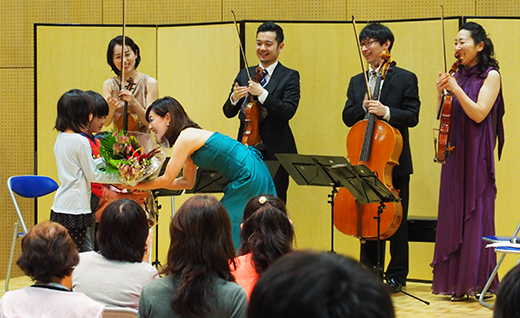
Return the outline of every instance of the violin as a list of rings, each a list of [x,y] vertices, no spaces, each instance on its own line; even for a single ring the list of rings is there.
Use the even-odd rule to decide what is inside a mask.
[[[261,115],[261,107],[258,103],[257,98],[254,96],[250,95],[250,101],[245,109],[245,124],[241,143],[245,145],[250,145],[254,146],[262,142],[259,126]],[[258,83],[263,70],[259,65],[256,69],[256,74],[253,80],[254,82]]]
[[[139,129],[140,123],[139,119],[137,115],[132,113],[128,109],[128,102],[124,101],[124,110],[122,116],[120,116],[118,120],[117,125],[118,130],[129,131],[138,131]],[[132,77],[127,77],[127,84],[124,88],[132,92],[133,92],[136,86],[134,82]]]
[[[376,174],[381,181],[385,184],[397,199],[399,192],[392,185],[392,174],[393,168],[398,162],[403,146],[402,136],[398,130],[384,121],[376,119],[376,114],[369,113],[368,118],[357,122],[350,130],[347,137],[347,145],[348,159],[352,165],[365,165]],[[340,188],[334,200],[334,224],[338,230],[345,234],[368,240],[386,239],[396,232],[402,222],[402,209],[401,202],[392,202],[387,204],[384,213],[378,214],[379,203],[360,204],[356,199],[346,188]],[[372,97],[365,72],[368,99],[379,100],[381,82],[385,77],[390,66],[397,64],[390,61],[390,53],[386,50],[380,55],[383,60],[377,71],[377,78]],[[380,226],[379,230],[375,219],[380,217]]]
[[[434,152],[435,150],[434,162],[444,164],[447,157],[453,152],[454,148],[449,145],[449,136],[451,121],[451,105],[453,93],[446,90],[444,90],[438,110],[436,120],[439,128],[434,127]],[[447,69],[446,55],[444,24],[444,16],[443,5],[441,5],[441,21],[444,67],[446,73]],[[450,76],[454,74],[461,63],[461,58],[460,53],[456,52],[455,55],[456,60],[449,72]]]
[[[451,120],[451,109],[453,92],[444,90],[436,119],[439,121],[439,127],[437,130],[437,136],[434,136],[434,144],[435,154],[434,161],[443,164],[445,163],[447,157],[453,152],[454,148],[450,146],[449,139]],[[455,55],[456,60],[448,73],[452,76],[454,74],[461,63],[461,58],[460,53],[456,52]]]
[[[245,108],[245,123],[241,143],[247,145],[256,146],[261,143],[262,139],[260,132],[259,125],[261,117],[261,107],[258,103],[256,97],[248,94],[245,99],[246,102],[248,97],[250,97],[248,104]],[[239,44],[249,80],[250,81],[252,80],[249,71],[249,66],[246,58],[244,49],[241,41],[239,28],[237,23],[235,14],[233,10],[231,10],[233,17],[234,23],[239,40]],[[263,70],[259,65],[255,70],[256,74],[253,80],[254,82],[258,83]]]

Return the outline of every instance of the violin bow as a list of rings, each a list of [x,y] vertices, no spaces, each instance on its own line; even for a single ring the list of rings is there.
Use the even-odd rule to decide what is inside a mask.
[[[441,9],[441,28],[442,32],[443,48],[443,56],[445,72],[447,72],[447,68],[446,49],[445,38],[444,19],[444,13],[443,6],[442,4],[440,5]]]
[[[251,76],[249,72],[249,67],[245,54],[244,48],[240,37],[240,33],[237,22],[235,14],[233,10],[231,10],[232,16],[233,14],[233,19],[234,23],[237,33],[239,45],[243,59],[244,63],[246,67],[247,73],[250,82],[252,80]]]
[[[358,34],[356,29],[356,25],[354,16],[352,14],[352,21],[353,29],[356,41],[358,47],[358,51],[361,65],[365,80],[366,87],[368,100],[372,100],[372,94],[369,85],[368,75],[367,74],[363,60],[362,52],[362,48],[359,39]]]
[[[445,74],[447,71],[447,65],[446,50],[445,37],[444,18],[444,13],[443,6],[442,4],[440,5],[441,9],[441,22],[442,40],[443,56],[444,68]],[[439,120],[441,116],[442,112],[442,107],[439,107],[438,111],[437,112],[437,120]]]
[[[125,72],[124,68],[126,44],[125,38],[126,38],[125,34],[126,18],[126,0],[122,0],[123,6],[123,14],[122,37],[122,41],[121,64],[121,79],[120,90],[121,90],[125,87],[123,83],[126,83],[125,76]],[[128,104],[125,100],[124,104],[123,117],[123,122],[122,127],[125,132],[128,128]]]

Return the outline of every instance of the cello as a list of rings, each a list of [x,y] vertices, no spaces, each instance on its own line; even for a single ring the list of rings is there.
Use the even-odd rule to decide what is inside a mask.
[[[254,97],[249,92],[243,101],[248,103],[245,107],[245,113],[244,126],[241,143],[245,145],[256,146],[262,142],[259,125],[261,117],[261,108],[255,96]],[[242,43],[240,38],[240,34],[237,23],[234,11],[231,10],[239,41],[239,43],[249,81],[259,82],[263,70],[259,65],[255,70],[256,74],[253,80],[249,72],[249,68]]]
[[[375,173],[378,177],[390,190],[394,196],[398,197],[398,191],[393,187],[392,180],[393,167],[397,164],[403,145],[403,141],[399,130],[385,122],[377,119],[375,114],[368,113],[368,118],[358,122],[351,128],[347,137],[347,158],[352,165],[364,164]],[[334,200],[334,224],[338,230],[345,234],[365,240],[373,240],[386,239],[395,233],[399,227],[402,219],[402,209],[401,202],[387,203],[385,212],[380,214],[380,203],[361,204],[346,188],[340,188]],[[379,100],[380,85],[391,65],[395,65],[395,62],[390,62],[390,53],[386,50],[380,55],[383,60],[377,71],[377,78],[373,94],[372,95],[368,82],[367,74],[364,68],[361,48],[355,27],[355,23],[353,23],[356,40],[358,44],[361,63],[363,68],[368,99]],[[378,229],[376,218],[380,218],[380,228]]]
[[[381,181],[389,188],[394,196],[398,197],[398,190],[393,188],[392,179],[393,167],[397,164],[403,145],[402,137],[399,131],[384,121],[376,119],[376,115],[369,113],[368,118],[357,123],[351,128],[347,137],[347,147],[348,159],[352,165],[364,164],[376,174]],[[338,230],[345,234],[368,240],[385,239],[394,234],[399,227],[402,219],[402,209],[400,201],[387,204],[385,212],[380,215],[380,230],[377,229],[377,222],[373,219],[378,216],[379,203],[360,204],[346,188],[340,188],[334,202],[334,224]],[[390,63],[386,60],[379,68],[373,99],[378,99],[380,83],[383,78]]]

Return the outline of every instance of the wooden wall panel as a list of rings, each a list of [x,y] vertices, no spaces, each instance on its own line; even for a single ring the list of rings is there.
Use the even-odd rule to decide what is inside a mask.
[[[441,17],[440,5],[443,4],[445,17],[451,16],[470,15],[475,15],[475,0],[463,0],[459,1],[451,0],[444,1],[434,0],[397,0],[393,1],[377,0],[365,1],[367,0],[354,0],[347,1],[348,9],[348,21],[353,14],[357,20],[368,20],[372,21],[379,20],[392,20],[407,19],[430,18]]]
[[[520,142],[518,138],[520,134],[520,126],[517,122],[517,102],[520,98],[520,92],[518,88],[518,77],[515,70],[520,68],[520,60],[508,57],[514,39],[520,38],[520,19],[495,18],[484,19],[472,18],[468,20],[481,24],[485,29],[493,43],[500,68],[505,106],[505,112],[504,123],[506,140],[501,160],[495,159],[497,187],[497,197],[495,211],[495,223],[497,235],[511,235],[520,220],[517,207],[519,199],[520,185],[517,171],[518,161],[516,154],[520,148]],[[502,276],[516,264],[516,258],[507,256],[499,274]]]
[[[229,11],[234,10],[238,20],[340,20],[344,20],[346,15],[346,7],[347,1],[341,0],[327,0],[317,1],[295,0],[255,0],[249,1],[223,0],[223,21],[229,21],[233,19]]]
[[[26,0],[22,1],[14,0],[1,0],[0,5],[0,39],[2,39],[2,45],[0,45],[0,67],[33,67],[34,54],[33,47],[33,27],[34,23],[74,23],[89,24],[102,22],[102,0]]]
[[[520,1],[502,0],[476,0],[476,4],[475,13],[476,16],[486,16],[509,17],[520,17]]]
[[[0,159],[2,163],[0,170],[0,266],[0,275],[5,275],[13,230],[13,225],[17,218],[12,201],[6,186],[7,179],[14,175],[20,175],[33,174],[34,168],[34,131],[33,126],[34,120],[33,83],[33,69],[0,69],[0,81],[3,87],[0,91],[0,99],[2,103],[3,114],[0,118]],[[27,226],[34,224],[34,200],[21,198],[18,202]],[[13,265],[13,276],[22,274],[17,266]],[[20,239],[18,242],[15,256],[19,256]],[[21,94],[20,91],[27,91],[29,94]]]
[[[178,0],[174,1],[168,0],[139,1],[135,0],[126,0],[126,24],[145,24],[149,25],[166,24],[190,23],[213,22],[217,22],[221,20],[221,0]],[[122,24],[122,0],[106,0],[103,7],[104,19],[103,23],[108,24]]]

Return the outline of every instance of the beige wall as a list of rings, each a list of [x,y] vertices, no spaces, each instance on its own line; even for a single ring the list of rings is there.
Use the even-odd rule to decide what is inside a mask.
[[[0,94],[4,115],[0,120],[2,124],[1,179],[3,184],[10,175],[33,174],[35,164],[33,119],[35,106],[34,85],[35,80],[33,23],[68,23],[112,25],[121,23],[121,0],[66,1],[2,1],[0,23],[0,81],[5,85]],[[359,71],[351,27],[331,22],[322,33],[310,25],[282,22],[286,35],[286,47],[281,56],[282,63],[299,70],[302,78],[302,99],[300,108],[292,122],[300,153],[344,155],[344,142],[347,130],[339,119],[349,78]],[[180,98],[197,120],[208,129],[218,120],[217,129],[234,137],[237,121],[225,119],[220,112],[220,106],[238,69],[238,49],[232,36],[226,36],[224,46],[216,35],[233,31],[225,24],[214,28],[180,27],[163,30],[174,34],[168,35],[158,32],[159,37],[192,37],[191,41],[179,41],[161,51],[160,41],[156,52],[156,41],[145,34],[139,44],[143,50],[150,50],[140,69],[159,78],[161,95],[169,94]],[[357,20],[388,20],[438,17],[438,1],[318,1],[252,1],[246,3],[235,1],[169,1],[151,0],[145,2],[127,1],[127,25],[147,24],[150,28],[135,28],[136,32],[157,32],[153,25],[231,21],[230,9],[235,11],[239,20],[347,21],[354,15]],[[415,72],[419,77],[422,105],[420,124],[410,132],[416,174],[412,176],[410,214],[435,216],[440,166],[431,163],[433,149],[431,144],[435,95],[434,80],[442,65],[440,50],[440,27],[437,20],[426,27],[412,27],[408,24],[388,23],[396,35],[396,43],[392,58],[401,66]],[[62,92],[75,87],[98,90],[103,80],[112,74],[103,60],[107,42],[115,33],[104,31],[95,41],[87,42],[79,35],[55,43],[57,49],[65,55],[46,56],[38,54],[39,62],[50,66],[45,72],[63,71],[67,74],[69,60],[82,67],[76,76],[88,73],[96,77],[87,87],[73,78],[45,84],[52,88],[41,92],[55,102],[37,107],[49,107],[48,118],[52,123],[57,99]],[[324,188],[299,187],[291,183],[288,208],[295,223],[299,248],[314,248],[326,250],[330,248],[330,215],[326,201],[329,190]],[[517,140],[513,140],[515,126],[510,115],[506,120],[507,141],[503,160],[497,164],[499,195],[497,201],[497,228],[499,233],[511,233],[517,220],[511,218],[517,205],[514,195],[516,188],[513,155]],[[504,78],[504,92],[509,114],[517,93],[513,88],[514,62],[501,59],[500,46],[504,53],[511,43],[512,34],[520,34],[516,20],[481,20],[495,43]],[[519,16],[520,8],[511,1],[471,1],[444,2],[446,16]],[[0,274],[5,270],[14,215],[5,187],[0,187],[2,197],[0,263]],[[411,278],[429,279],[433,243],[411,243]],[[357,241],[335,231],[336,250],[356,257],[358,252]],[[56,134],[49,125],[42,127],[38,124],[38,143],[43,142],[50,156]],[[166,199],[160,223],[162,247],[166,245],[169,203]],[[176,89],[183,86],[183,80],[212,86],[210,91]],[[28,224],[32,224],[33,203],[24,200],[23,206]],[[196,66],[198,60],[213,59],[215,68],[203,69]],[[84,55],[100,56],[97,64],[82,63]],[[40,212],[40,218],[45,217],[52,201],[51,194]],[[246,39],[249,60],[254,62],[255,56],[251,55],[253,38]],[[206,35],[215,32],[203,42],[196,36],[203,28]],[[178,56],[184,59],[191,58],[191,64],[175,64]],[[53,175],[54,163],[50,160],[43,165]],[[247,35],[253,34],[258,23],[249,23]],[[455,31],[447,32],[448,50]],[[214,105],[209,112],[194,105]],[[502,36],[499,31],[506,28],[512,31]],[[215,51],[215,43],[228,49]],[[454,30],[457,26],[447,23],[447,30]],[[303,53],[310,48],[317,53],[312,55]],[[328,68],[345,71],[328,73]],[[215,76],[217,69],[226,73]],[[140,33],[128,34],[134,37],[141,37]],[[316,133],[315,126],[321,126],[320,133]],[[413,54],[427,50],[428,54]],[[221,83],[212,78],[224,78]],[[164,255],[165,247],[159,250]]]

